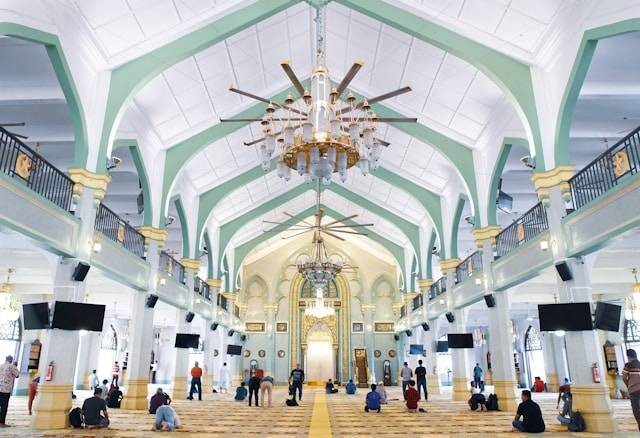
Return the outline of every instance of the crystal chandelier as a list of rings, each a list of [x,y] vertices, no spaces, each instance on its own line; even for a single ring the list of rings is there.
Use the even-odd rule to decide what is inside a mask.
[[[327,302],[325,302],[323,295],[323,288],[316,288],[316,297],[314,301],[308,302],[305,308],[305,315],[312,316],[318,318],[322,318],[330,316],[335,315],[335,309]]]
[[[277,165],[277,175],[287,181],[291,178],[291,170],[295,171],[308,182],[319,178],[326,185],[330,184],[334,173],[338,173],[342,182],[347,180],[347,169],[357,165],[363,175],[378,167],[382,147],[390,144],[375,137],[378,122],[416,122],[417,118],[379,118],[372,109],[373,104],[410,91],[409,86],[369,99],[358,100],[350,90],[342,100],[348,86],[363,65],[361,61],[355,62],[337,87],[333,87],[325,61],[326,23],[324,19],[324,8],[318,8],[316,14],[316,63],[310,79],[310,90],[304,88],[286,60],[280,64],[297,91],[298,97],[289,94],[281,104],[232,87],[231,91],[267,104],[264,117],[256,119],[221,119],[221,122],[261,122],[264,138],[244,143],[248,146],[261,143],[260,152],[262,167],[265,171],[270,170],[271,160],[278,148],[280,155]]]
[[[12,268],[8,268],[7,281],[0,286],[0,321],[4,322],[9,321],[14,321],[19,318],[19,305],[13,294],[13,288],[10,282],[11,274],[16,271]]]
[[[302,257],[297,263],[297,268],[299,273],[312,284],[314,288],[322,290],[327,284],[341,272],[344,265],[342,261],[328,257],[320,232],[316,231],[314,238],[314,249],[313,256]]]

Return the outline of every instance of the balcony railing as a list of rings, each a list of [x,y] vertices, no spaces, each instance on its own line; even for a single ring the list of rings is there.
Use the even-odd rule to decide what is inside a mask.
[[[166,272],[170,276],[177,282],[181,284],[186,284],[185,271],[185,267],[173,257],[169,254],[162,250],[160,254],[159,265],[159,270]]]
[[[538,203],[529,210],[505,229],[500,232],[496,239],[496,249],[498,258],[506,255],[516,248],[535,237],[541,232],[548,229],[548,222],[545,209],[541,203]]]
[[[12,178],[18,180],[35,192],[66,211],[70,211],[71,207],[74,183],[66,174],[55,167],[41,156],[0,126],[0,171]]]
[[[196,292],[204,298],[210,301],[211,299],[210,291],[208,283],[204,280],[199,277],[196,277],[194,281],[194,291]]]
[[[414,311],[423,306],[423,295],[421,294],[419,294],[414,297],[412,301],[413,302],[412,307],[412,308]]]
[[[613,188],[630,175],[640,172],[640,126],[595,159],[572,177],[569,182],[573,207],[573,211],[577,210]]]
[[[144,258],[144,245],[145,239],[143,235],[139,233],[136,229],[127,223],[111,210],[101,203],[96,214],[95,225],[95,230],[100,232],[112,241],[119,243],[126,249],[141,258]]]
[[[456,268],[456,284],[462,282],[467,278],[473,275],[473,273],[482,270],[482,254],[480,251],[476,251],[463,260]]]
[[[221,293],[220,292],[217,296],[217,305],[221,308],[225,310],[228,310],[228,301],[226,297]]]
[[[404,305],[400,308],[400,318],[404,318],[407,314],[407,307],[408,306]]]
[[[430,291],[429,294],[429,300],[433,300],[434,299],[438,296],[446,292],[447,288],[446,287],[446,277],[443,276],[431,285]]]

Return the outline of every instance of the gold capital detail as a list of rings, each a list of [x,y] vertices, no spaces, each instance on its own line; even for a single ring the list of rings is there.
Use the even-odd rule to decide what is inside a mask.
[[[460,259],[456,258],[452,258],[450,259],[446,259],[440,260],[440,270],[443,274],[447,274],[449,272],[454,272],[456,268],[460,263]]]
[[[483,241],[490,240],[492,247],[496,247],[496,236],[501,232],[500,226],[496,225],[493,225],[482,228],[473,228],[472,233],[477,248],[482,249]]]
[[[187,271],[192,273],[196,273],[199,271],[200,267],[200,261],[201,260],[197,259],[182,258],[181,260],[180,258],[180,263],[184,266]]]
[[[104,197],[111,178],[108,174],[99,173],[95,173],[83,168],[70,168],[68,171],[70,179],[74,182],[73,193],[73,198],[76,203],[84,188],[94,189],[94,199],[101,201]]]
[[[570,187],[568,181],[574,174],[574,166],[559,166],[545,172],[535,172],[531,178],[534,184],[539,199],[546,205],[549,201],[549,190],[553,187],[558,186],[565,200],[569,200],[570,196]]]
[[[227,298],[228,301],[233,303],[234,302],[236,301],[238,297],[237,296],[234,292],[228,291],[223,293],[224,297]]]
[[[429,278],[425,278],[427,279],[418,279],[417,281],[417,285],[420,289],[421,290],[430,288],[433,283],[433,279]]]
[[[413,300],[418,294],[419,293],[413,292],[408,292],[403,295],[404,302],[407,303]]]
[[[158,241],[158,247],[163,248],[165,243],[168,233],[167,229],[163,229],[150,226],[141,226],[136,229],[145,237],[145,245],[148,245],[150,240]]]
[[[207,279],[206,282],[209,286],[211,288],[213,288],[220,289],[222,285],[222,281],[221,279],[209,278],[211,279]]]

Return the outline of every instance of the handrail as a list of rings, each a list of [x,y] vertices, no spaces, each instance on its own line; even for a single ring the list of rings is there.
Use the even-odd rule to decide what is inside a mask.
[[[145,258],[145,250],[144,246],[145,240],[144,236],[133,227],[126,222],[110,209],[101,203],[98,208],[96,215],[94,226],[95,230],[100,232],[112,241],[119,243],[126,249],[141,258]]]
[[[635,174],[640,171],[640,127],[638,127],[600,155],[573,176],[569,181],[571,193],[571,200],[573,208],[570,213],[577,210],[619,184],[626,176]]]
[[[414,311],[423,306],[423,295],[420,293],[414,297],[412,301],[413,301],[412,307]]]
[[[186,282],[185,271],[185,267],[178,261],[168,253],[162,250],[160,254],[159,264],[160,270],[165,272],[179,283],[184,285]]]
[[[483,269],[482,260],[482,254],[480,251],[476,251],[470,255],[458,264],[456,268],[456,284],[462,282],[467,278],[473,275],[473,273]]]
[[[407,307],[408,306],[404,305],[400,308],[400,318],[402,318],[406,316],[407,314]]]
[[[0,171],[12,178],[19,180],[32,190],[67,212],[71,210],[74,182],[63,172],[55,167],[45,159],[5,129],[0,126]]]
[[[446,292],[447,288],[446,283],[446,278],[444,275],[431,285],[429,293],[429,300],[433,300],[434,299],[438,296]]]
[[[522,244],[532,239],[540,233],[548,228],[548,222],[545,209],[541,202],[539,202],[517,219],[510,225],[499,233],[496,239],[496,246],[497,258],[504,256]]]
[[[208,283],[204,280],[199,277],[196,276],[194,282],[194,292],[196,292],[207,300],[211,301],[210,291]]]
[[[228,301],[226,297],[221,293],[218,293],[217,298],[217,305],[221,308],[225,310],[228,310]]]

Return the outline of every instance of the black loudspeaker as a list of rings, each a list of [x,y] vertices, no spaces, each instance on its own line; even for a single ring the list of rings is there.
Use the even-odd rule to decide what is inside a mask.
[[[192,322],[192,321],[194,318],[195,314],[193,312],[189,312],[186,314],[185,321],[188,323]]]
[[[487,306],[488,307],[490,308],[495,307],[496,303],[495,304],[495,299],[492,293],[487,295],[484,295],[484,299]]]
[[[405,335],[406,333],[407,337],[411,337],[412,335],[412,331],[410,330],[405,330]]]
[[[555,263],[555,267],[562,281],[568,281],[573,279],[572,273],[567,263],[563,261],[556,264]]]
[[[454,316],[452,312],[447,312],[445,315],[449,323],[453,323],[455,320]]]
[[[236,332],[234,330],[230,330],[228,331],[228,335],[229,337],[234,336],[232,335]]]
[[[400,337],[398,336],[400,335],[394,334],[394,339],[395,341],[399,341]]]
[[[79,262],[75,269],[71,278],[75,281],[81,282],[84,281],[89,271],[90,267],[91,266],[87,264],[82,262]]]
[[[423,329],[425,332],[430,330],[429,324],[425,322],[421,324]]]
[[[244,341],[242,342],[246,341],[247,336],[243,334],[243,335],[240,336],[241,341]]]
[[[148,294],[146,300],[146,307],[150,308],[154,308],[157,302],[159,297],[157,295],[153,294]]]
[[[216,331],[218,327],[218,323],[215,323],[215,322],[211,324],[210,328],[212,331]]]

